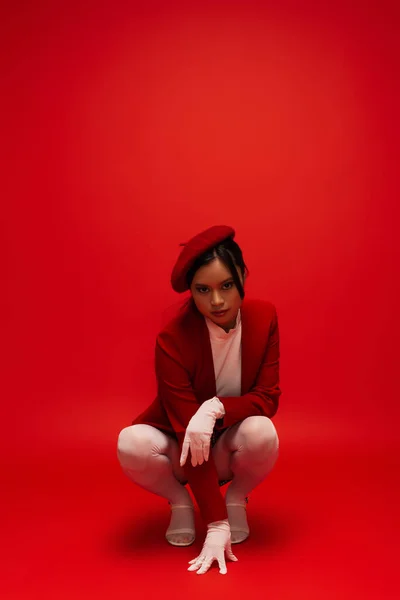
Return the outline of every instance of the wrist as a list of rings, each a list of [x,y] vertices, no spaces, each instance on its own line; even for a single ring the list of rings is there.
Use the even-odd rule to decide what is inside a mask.
[[[207,527],[208,529],[211,528],[217,527],[220,529],[228,529],[230,528],[228,519],[224,519],[224,520],[215,521],[215,522],[208,523]]]
[[[215,396],[209,400],[211,406],[214,412],[217,419],[223,418],[225,415],[225,410],[224,406],[220,400],[217,396]]]

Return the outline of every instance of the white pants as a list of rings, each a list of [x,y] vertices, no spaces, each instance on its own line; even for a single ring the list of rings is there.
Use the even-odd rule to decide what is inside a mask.
[[[272,469],[278,456],[279,442],[276,430],[271,420],[263,416],[250,416],[225,431],[219,438],[211,451],[213,455],[220,481],[233,479],[228,491],[231,497],[243,500],[266,476]],[[180,503],[187,492],[183,486],[187,483],[183,469],[179,464],[179,452],[177,440],[154,427],[142,424],[125,427],[120,433],[118,440],[118,458],[123,470],[131,480],[141,487],[166,499],[173,504]]]

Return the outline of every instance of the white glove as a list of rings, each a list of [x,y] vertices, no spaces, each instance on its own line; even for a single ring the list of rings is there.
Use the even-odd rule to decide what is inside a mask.
[[[201,553],[196,559],[189,561],[190,566],[187,570],[192,571],[197,571],[197,575],[206,573],[214,561],[217,560],[220,568],[219,573],[224,574],[228,573],[225,561],[225,551],[229,560],[238,561],[237,557],[232,553],[231,544],[231,537],[230,528],[228,520],[212,522],[208,526],[208,531]]]
[[[217,419],[225,416],[225,410],[223,405],[216,396],[202,403],[197,411],[190,420],[186,429],[180,460],[181,467],[185,464],[190,448],[192,466],[200,465],[209,458],[211,436]]]

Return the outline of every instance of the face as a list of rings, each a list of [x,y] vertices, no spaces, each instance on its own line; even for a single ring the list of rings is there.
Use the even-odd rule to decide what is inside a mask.
[[[193,299],[199,312],[227,331],[235,326],[237,314],[242,302],[240,295],[230,272],[220,259],[217,258],[210,263],[199,268],[196,272],[190,288]],[[212,313],[217,311],[226,311],[221,317]],[[243,285],[243,278],[239,268],[237,268],[238,274]]]

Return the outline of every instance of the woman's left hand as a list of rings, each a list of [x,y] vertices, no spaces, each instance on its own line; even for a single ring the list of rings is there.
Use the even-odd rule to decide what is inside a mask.
[[[216,559],[220,567],[219,574],[227,574],[227,569],[225,559],[225,551],[228,558],[233,561],[238,561],[238,558],[232,553],[231,544],[231,537],[230,528],[228,520],[212,522],[208,526],[208,531],[200,556],[188,562],[191,566],[187,569],[190,571],[197,571],[197,574],[203,574],[207,572]]]

